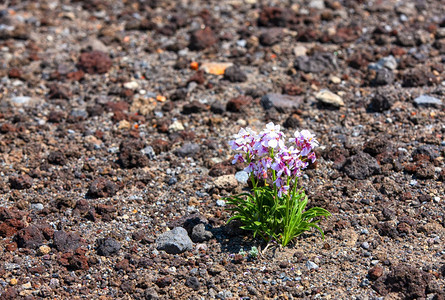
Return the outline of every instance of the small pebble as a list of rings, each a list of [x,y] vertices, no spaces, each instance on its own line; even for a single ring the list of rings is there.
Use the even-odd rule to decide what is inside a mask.
[[[220,199],[221,200],[217,200],[216,202],[217,206],[222,207],[224,207],[226,205],[225,201]]]
[[[365,249],[369,249],[369,243],[367,242],[363,242],[361,245],[362,248]]]
[[[315,263],[309,260],[306,262],[306,266],[308,269],[309,270],[315,269],[315,270],[319,268],[319,266]]]
[[[51,250],[51,248],[50,247],[46,245],[41,245],[43,246],[40,246],[38,250],[38,254],[43,255],[44,255],[48,254]]]
[[[16,280],[18,279],[12,278],[9,283],[9,284],[13,286],[16,285],[17,285],[18,281]]]

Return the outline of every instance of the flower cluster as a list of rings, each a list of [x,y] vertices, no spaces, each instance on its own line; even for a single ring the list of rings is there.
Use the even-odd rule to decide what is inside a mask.
[[[288,192],[290,183],[292,178],[301,177],[301,171],[307,167],[310,161],[315,163],[316,157],[313,149],[319,144],[314,136],[308,130],[296,131],[293,138],[288,139],[291,144],[288,148],[285,144],[285,137],[284,133],[280,131],[280,125],[274,125],[272,122],[267,124],[265,129],[258,134],[250,128],[242,128],[229,143],[233,150],[241,152],[236,154],[232,162],[234,164],[239,162],[248,164],[244,170],[257,180],[264,180],[271,177],[280,197]]]

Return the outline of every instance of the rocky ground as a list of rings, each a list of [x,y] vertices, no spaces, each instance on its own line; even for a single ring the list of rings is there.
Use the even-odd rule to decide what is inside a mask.
[[[445,279],[445,170],[444,166],[445,148],[445,3],[441,1],[266,1],[244,0],[210,1],[112,0],[77,0],[31,1],[8,0],[0,3],[0,172],[0,299],[444,299]],[[265,244],[239,229],[239,224],[226,224],[229,217],[223,197],[247,189],[241,166],[232,166],[228,139],[246,125],[260,131],[270,120],[281,125],[289,136],[297,129],[307,129],[316,134],[320,142],[317,162],[302,178],[311,206],[321,206],[332,212],[332,217],[320,223],[326,234],[325,241],[315,232],[308,232],[284,249],[274,245],[256,257],[254,249],[264,250]]]

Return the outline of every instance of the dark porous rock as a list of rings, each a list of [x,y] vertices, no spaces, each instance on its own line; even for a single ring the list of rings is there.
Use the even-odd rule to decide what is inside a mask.
[[[382,171],[381,170],[377,160],[367,153],[359,152],[359,153],[348,158],[345,163],[342,169],[350,178],[355,179],[365,179],[373,175],[378,174]]]
[[[374,138],[369,140],[365,142],[363,152],[368,153],[373,156],[383,153],[387,150],[390,145],[388,138],[382,137],[376,137]]]
[[[163,250],[170,254],[177,254],[182,253],[186,251],[192,250],[193,243],[185,229],[181,227],[177,227],[172,230],[168,231],[161,235],[156,239],[156,245],[158,250]]]
[[[404,295],[403,299],[414,299],[425,298],[429,281],[432,280],[432,275],[416,267],[405,264],[400,264],[392,268],[392,269],[388,274],[377,279],[371,287],[380,294],[384,296],[392,292],[402,293]]]
[[[54,245],[57,250],[61,252],[75,251],[78,247],[80,247],[82,243],[81,238],[78,234],[74,232],[70,232],[68,233],[62,230],[61,230],[54,232]]]
[[[337,62],[336,57],[329,53],[318,53],[310,57],[306,56],[300,56],[296,58],[294,65],[297,70],[300,70],[306,73],[320,73],[337,69]]]
[[[210,231],[206,230],[206,226],[202,223],[193,227],[191,237],[192,241],[196,243],[199,243],[210,240],[213,236],[213,235]]]
[[[155,283],[159,288],[164,288],[171,285],[173,281],[173,278],[170,276],[164,276],[166,277],[161,277],[156,280]]]
[[[78,66],[81,69],[85,72],[91,74],[103,74],[108,72],[112,65],[112,62],[110,58],[106,53],[96,50],[95,51],[85,52],[81,54],[79,59]]]
[[[19,299],[19,294],[17,290],[13,287],[7,287],[0,295],[0,299],[7,300],[12,300]]]
[[[107,237],[109,238],[104,238],[96,240],[96,251],[98,255],[109,257],[108,256],[116,255],[119,251],[121,247],[121,246],[119,242],[113,238]]]
[[[297,23],[298,21],[295,14],[292,10],[279,7],[273,7],[265,6],[261,11],[258,20],[258,25],[262,26],[273,27],[283,27],[290,26]]]
[[[198,144],[194,143],[187,142],[181,147],[175,151],[175,154],[180,157],[194,157],[198,154],[201,149],[201,148]]]
[[[210,47],[218,42],[218,40],[216,36],[210,27],[205,27],[207,28],[197,30],[192,33],[190,37],[190,42],[188,47],[192,50],[202,50],[207,48]]]
[[[243,112],[247,106],[248,106],[252,103],[253,99],[249,96],[241,96],[243,95],[236,97],[229,100],[227,103],[226,107],[227,111],[234,112]]]
[[[381,236],[387,236],[393,238],[397,237],[398,235],[397,229],[396,228],[392,222],[388,221],[385,222],[377,224],[376,228]]]
[[[192,231],[194,227],[200,224],[208,225],[208,221],[206,217],[199,213],[191,213],[185,215],[181,217],[180,218],[168,223],[169,228],[181,227],[185,229],[188,233],[190,236],[192,233]]]
[[[283,125],[285,128],[292,129],[296,129],[300,127],[302,123],[302,120],[298,114],[293,113],[291,114],[290,114],[288,118],[284,121]]]
[[[88,197],[95,198],[110,197],[116,194],[118,190],[119,189],[117,184],[113,182],[102,177],[99,177],[91,183],[88,191],[87,194]]]
[[[9,184],[11,188],[11,189],[22,190],[31,188],[33,183],[33,179],[28,175],[26,174],[18,176],[13,176],[9,178]]]
[[[61,99],[68,100],[72,97],[72,93],[69,87],[64,85],[58,84],[51,84],[49,87],[49,91],[48,95],[49,99]]]
[[[283,35],[283,30],[280,28],[273,28],[265,30],[263,33],[262,32],[259,38],[260,43],[264,46],[271,46],[278,43],[282,41]]]
[[[210,108],[211,112],[213,112],[215,114],[223,114],[226,110],[226,108],[222,102],[218,101],[217,101],[213,103],[212,104]]]
[[[274,108],[280,113],[284,113],[297,108],[303,103],[303,96],[294,96],[279,94],[270,93],[263,96],[260,101],[261,104],[264,109],[267,110]]]
[[[382,112],[390,109],[394,103],[395,101],[394,97],[392,95],[384,93],[378,93],[373,97],[372,98],[368,107],[369,110],[373,112]]]
[[[341,169],[344,165],[349,155],[349,151],[343,147],[339,147],[335,146],[337,147],[332,147],[327,151],[325,152],[324,157],[330,160],[334,163],[332,167],[338,170]]]
[[[144,149],[145,145],[144,141],[133,139],[135,140],[127,140],[122,142],[119,147],[120,152],[119,153],[119,162],[122,167],[127,168],[139,168],[148,166],[149,160],[147,156],[139,150]]]
[[[386,85],[391,84],[393,83],[395,78],[394,73],[390,70],[386,68],[381,68],[383,69],[378,70],[374,79],[372,80],[371,85],[376,86],[382,86]]]
[[[42,233],[38,227],[34,225],[30,225],[27,227],[22,229],[16,234],[15,239],[19,248],[24,248],[35,249],[42,245],[44,240],[44,237]]]
[[[60,151],[52,151],[54,152],[50,152],[47,159],[50,164],[56,165],[60,165],[62,166],[66,164],[66,157],[64,153]]]
[[[423,70],[419,69],[414,69],[403,74],[402,79],[403,80],[402,85],[404,87],[417,87],[424,86],[428,84],[429,76]]]
[[[200,289],[201,285],[197,277],[188,277],[186,280],[185,285],[190,288],[191,288],[196,291],[198,291]]]
[[[209,110],[208,109],[208,107],[204,104],[200,102],[195,100],[196,101],[193,101],[184,105],[182,111],[183,114],[187,115],[195,113],[198,113]]]
[[[231,82],[243,82],[247,81],[247,75],[243,72],[239,66],[235,65],[234,65],[225,69],[224,74],[224,79],[225,79]]]

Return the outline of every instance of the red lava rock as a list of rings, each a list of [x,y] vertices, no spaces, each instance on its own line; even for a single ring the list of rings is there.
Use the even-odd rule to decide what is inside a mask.
[[[368,270],[368,275],[371,280],[376,280],[382,276],[383,274],[383,268],[380,266],[376,266]]]
[[[60,111],[51,111],[48,116],[48,122],[53,123],[60,123],[65,117],[65,113]]]
[[[85,74],[82,70],[77,70],[79,71],[69,72],[66,76],[69,80],[78,81],[82,80],[84,78]]]
[[[394,267],[393,267],[390,273],[377,279],[371,287],[380,294],[384,296],[391,292],[398,292],[403,294],[405,299],[412,299],[425,298],[429,281],[432,280],[432,275],[415,267],[404,264],[400,264]]]
[[[227,111],[236,112],[243,112],[245,108],[251,104],[253,100],[250,96],[244,96],[242,95],[235,98],[230,99],[227,103],[226,107]]]
[[[348,27],[343,27],[337,28],[337,30],[335,34],[331,37],[331,40],[335,43],[339,44],[347,42],[352,42],[358,38],[361,32],[361,28],[357,26],[346,26]]]
[[[43,243],[44,237],[42,233],[37,226],[33,225],[29,225],[29,226],[23,229],[22,229],[16,234],[15,239],[19,248],[26,248],[35,249],[42,245]]]
[[[66,267],[67,269],[72,270],[88,270],[89,268],[88,258],[85,256],[86,250],[85,250],[80,247],[73,252],[67,252],[61,255],[58,260],[60,264]]]
[[[116,211],[116,208],[112,205],[102,204],[98,204],[95,208],[96,213],[102,217],[102,220],[106,221],[110,221],[113,219],[113,215]]]
[[[64,165],[66,164],[66,157],[64,153],[60,151],[52,151],[54,152],[50,152],[47,159],[50,164],[63,166]]]
[[[155,154],[159,154],[163,152],[167,152],[170,148],[171,146],[169,142],[165,140],[161,139],[155,139],[151,145],[155,153]]]
[[[131,140],[123,141],[120,145],[119,162],[123,168],[130,168],[143,167],[148,166],[149,160],[147,156],[140,151],[140,150],[144,148],[145,144],[140,140],[135,139]]]
[[[225,79],[231,82],[243,82],[247,81],[247,75],[243,72],[239,66],[235,65],[234,65],[225,69],[224,74],[224,79]]]
[[[8,77],[12,79],[20,79],[22,77],[20,69],[16,68],[12,68],[10,69],[9,69],[8,73]]]
[[[189,83],[192,82],[196,82],[197,84],[201,84],[201,85],[205,83],[205,79],[204,72],[203,70],[198,70],[195,74],[190,77],[187,82]]]
[[[290,10],[277,7],[264,7],[261,11],[258,20],[258,25],[260,26],[273,27],[277,26],[278,27],[284,27],[296,24],[298,21],[294,13]]]
[[[290,83],[289,83],[285,85],[284,86],[282,90],[283,94],[286,94],[292,96],[301,95],[303,92],[303,88],[300,87],[300,86]]]
[[[170,276],[167,276],[159,278],[155,281],[155,283],[159,288],[163,288],[171,285],[173,281],[173,278]]]
[[[33,183],[33,180],[29,175],[25,174],[23,175],[17,176],[13,176],[9,178],[9,182],[11,189],[22,190],[31,188]]]
[[[122,270],[128,272],[130,269],[130,264],[128,259],[124,259],[122,260],[117,263],[116,262],[115,269],[118,270]]]
[[[392,223],[390,222],[383,222],[376,225],[378,231],[381,236],[387,236],[393,238],[397,237],[398,235],[398,233],[396,229]]]
[[[51,84],[49,87],[50,90],[48,95],[49,97],[49,99],[63,99],[68,100],[71,98],[72,94],[69,88],[65,86],[58,84]]]
[[[17,209],[13,208],[9,209],[4,207],[0,207],[0,237],[10,237],[16,234],[18,230],[19,230],[25,227],[25,225],[22,220],[23,220],[24,214]]]
[[[112,65],[112,61],[106,53],[99,51],[95,50],[95,51],[81,53],[78,64],[78,67],[87,73],[92,74],[103,74],[108,72]]]
[[[113,182],[102,177],[95,179],[91,184],[87,193],[89,197],[95,198],[110,197],[116,194],[118,190],[118,186]]]
[[[196,100],[184,105],[182,110],[182,114],[188,115],[191,114],[203,112],[208,110],[208,107],[204,104]]]
[[[7,123],[5,123],[0,126],[0,133],[4,134],[8,133],[12,133],[17,131],[16,127],[14,125]]]
[[[209,26],[204,29],[200,29],[193,32],[190,37],[190,42],[188,47],[192,50],[202,50],[212,46],[217,43],[218,40],[214,33]]]

